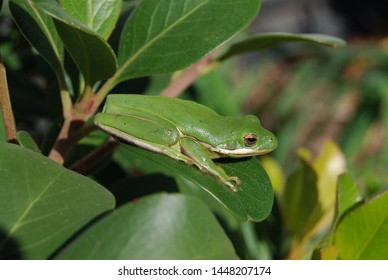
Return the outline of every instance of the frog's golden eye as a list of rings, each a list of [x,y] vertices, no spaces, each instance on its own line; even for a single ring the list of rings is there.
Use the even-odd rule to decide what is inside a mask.
[[[248,147],[254,146],[257,142],[257,136],[254,134],[251,133],[244,136],[244,144]]]

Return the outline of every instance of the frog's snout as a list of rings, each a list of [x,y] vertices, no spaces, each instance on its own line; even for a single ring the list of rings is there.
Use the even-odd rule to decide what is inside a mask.
[[[267,147],[266,147],[268,151],[271,151],[276,149],[278,145],[278,143],[277,138],[273,135],[268,135],[264,137],[266,139],[263,139],[265,144]]]

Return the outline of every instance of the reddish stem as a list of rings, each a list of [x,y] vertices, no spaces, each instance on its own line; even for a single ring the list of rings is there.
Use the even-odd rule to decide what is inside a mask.
[[[2,115],[5,131],[7,141],[10,142],[17,143],[16,136],[16,128],[11,104],[6,76],[6,72],[5,68],[1,59],[0,60],[0,111]]]
[[[186,69],[174,80],[162,91],[160,95],[170,97],[177,97],[186,89],[197,79],[203,74],[203,69],[211,63],[213,55],[209,55]]]

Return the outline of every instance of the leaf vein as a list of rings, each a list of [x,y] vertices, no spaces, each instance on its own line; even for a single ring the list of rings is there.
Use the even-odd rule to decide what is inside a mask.
[[[207,3],[209,1],[205,1],[201,3],[196,7],[189,12],[178,19],[168,27],[161,32],[152,39],[145,44],[136,52],[132,55],[132,57],[127,60],[117,71],[117,76],[120,77],[120,76],[128,67],[134,61],[148,48],[156,42],[163,36],[166,34],[175,27],[182,21],[189,17]]]
[[[31,201],[24,211],[15,222],[13,226],[12,226],[3,240],[0,244],[0,248],[4,245],[11,236],[20,226],[25,218],[44,194],[54,183],[61,175],[59,172],[50,182],[48,182],[47,186],[44,188],[42,190],[37,196],[34,200]]]

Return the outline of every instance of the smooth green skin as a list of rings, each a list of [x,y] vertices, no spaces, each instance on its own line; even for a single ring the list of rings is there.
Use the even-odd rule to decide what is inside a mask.
[[[128,95],[115,94],[108,96],[102,113],[97,114],[94,121],[99,128],[123,141],[131,143],[146,149],[166,155],[174,159],[182,161],[190,165],[196,165],[201,171],[211,174],[233,191],[238,191],[233,182],[240,185],[240,180],[234,176],[228,176],[224,170],[211,160],[222,157],[243,157],[260,155],[273,151],[277,146],[277,139],[272,133],[262,127],[259,120],[256,116],[250,115],[241,118],[221,116],[209,108],[194,102],[160,96]],[[256,143],[247,145],[243,137],[248,135],[254,135],[258,138]]]

